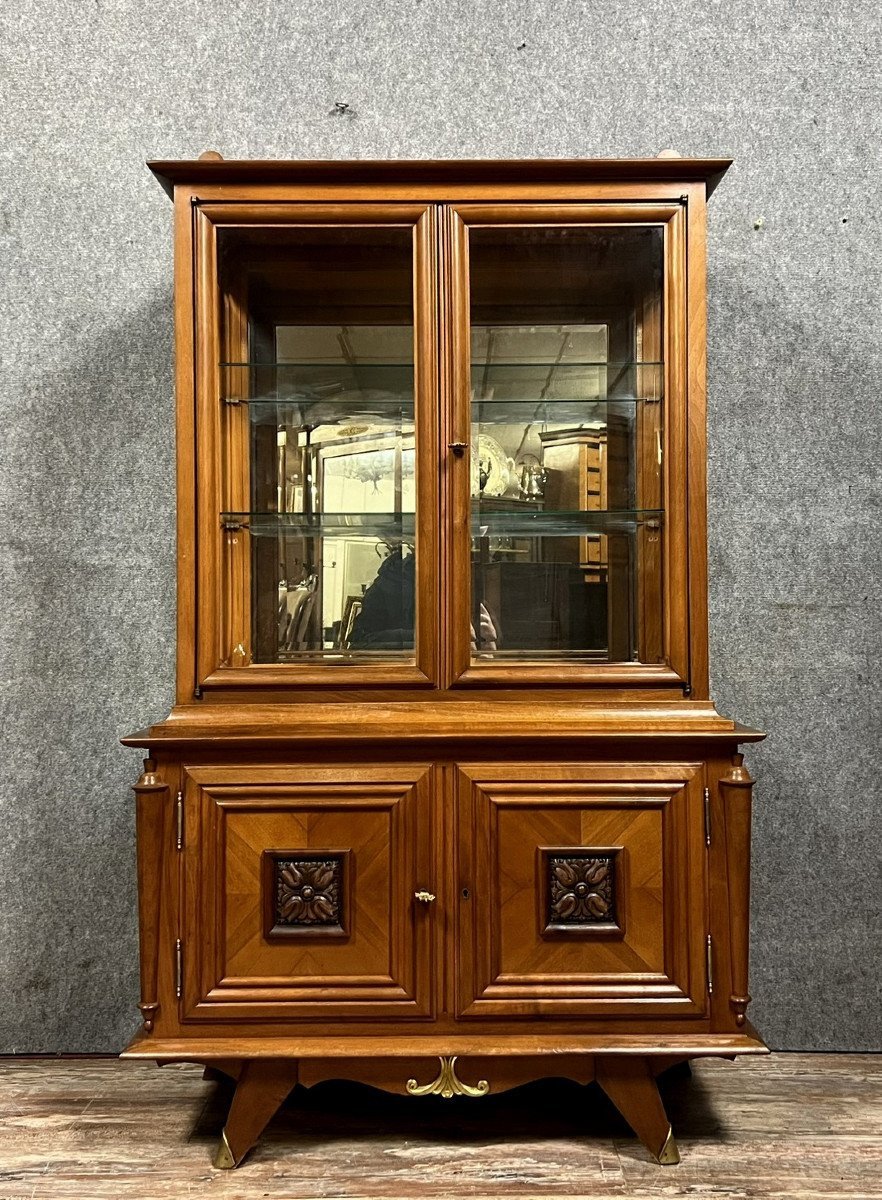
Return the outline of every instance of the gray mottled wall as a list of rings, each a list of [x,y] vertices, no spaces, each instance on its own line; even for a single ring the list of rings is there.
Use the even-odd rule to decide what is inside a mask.
[[[746,0],[487,3],[483,0],[255,0],[238,4],[197,0],[17,0],[0,10],[0,224],[2,448],[3,716],[0,828],[0,1051],[117,1050],[135,1028],[136,948],[132,783],[138,756],[117,746],[117,735],[164,715],[171,701],[173,645],[171,206],[142,164],[147,157],[192,157],[211,146],[229,157],[392,157],[653,155],[667,145],[687,154],[734,154],[736,164],[712,201],[710,255],[711,600],[715,694],[722,709],[770,732],[749,760],[759,778],[754,869],[753,1016],[774,1047],[856,1048],[880,1045],[880,534],[880,162],[879,18],[873,0]],[[329,116],[334,101],[350,103],[354,117]]]

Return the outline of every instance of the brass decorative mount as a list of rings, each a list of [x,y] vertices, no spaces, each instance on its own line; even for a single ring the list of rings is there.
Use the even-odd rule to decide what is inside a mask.
[[[415,1078],[407,1079],[406,1088],[408,1093],[415,1096],[438,1095],[447,1098],[458,1096],[479,1097],[487,1094],[490,1089],[488,1080],[479,1080],[476,1086],[466,1084],[457,1077],[455,1067],[457,1056],[440,1056],[439,1061],[441,1065],[439,1075],[430,1083],[421,1086]]]
[[[669,1125],[667,1137],[657,1157],[658,1165],[677,1165],[680,1161],[680,1157],[672,1129]]]
[[[228,1170],[234,1169],[237,1163],[229,1144],[225,1131],[222,1131],[220,1144],[216,1153],[213,1164],[217,1169]]]

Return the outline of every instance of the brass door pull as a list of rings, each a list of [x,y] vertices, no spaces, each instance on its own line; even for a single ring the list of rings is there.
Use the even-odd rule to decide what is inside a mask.
[[[421,890],[414,893],[414,898],[421,903],[429,904],[435,901],[436,896],[429,891]]]
[[[469,442],[452,442],[448,444],[448,448],[452,451],[453,454],[459,457],[463,456],[469,445]]]

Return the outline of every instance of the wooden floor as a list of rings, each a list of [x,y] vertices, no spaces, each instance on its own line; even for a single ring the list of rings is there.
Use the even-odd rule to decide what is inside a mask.
[[[396,1197],[418,1200],[428,1197],[681,1197],[839,1197],[882,1198],[882,1055],[778,1055],[763,1059],[697,1063],[691,1077],[673,1072],[661,1084],[683,1157],[680,1167],[656,1167],[597,1090],[561,1081],[546,1081],[502,1095],[478,1100],[391,1097],[359,1086],[331,1083],[296,1092],[244,1166],[235,1172],[217,1172],[210,1165],[230,1095],[222,1086],[202,1081],[200,1068],[99,1060],[0,1060],[0,1200],[29,1200],[33,1197],[111,1198],[241,1198]]]

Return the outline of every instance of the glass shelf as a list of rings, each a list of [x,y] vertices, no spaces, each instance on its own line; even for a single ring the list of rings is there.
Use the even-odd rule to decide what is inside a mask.
[[[350,436],[359,437],[370,431],[383,432],[387,430],[413,433],[415,419],[414,398],[372,396],[366,392],[358,394],[350,392],[337,399],[327,400],[304,397],[297,399],[277,399],[264,397],[225,403],[247,405],[251,425],[273,425],[306,432],[322,428],[333,429],[335,438]]]
[[[472,371],[479,367],[491,370],[519,368],[537,370],[556,370],[591,368],[602,368],[615,372],[640,368],[658,368],[664,365],[663,361],[644,361],[640,360],[620,361],[571,361],[527,360],[487,363],[479,359],[472,359],[471,363]]]
[[[540,421],[544,424],[577,427],[587,424],[604,429],[611,418],[617,416],[633,420],[638,403],[662,403],[635,396],[611,396],[591,400],[572,398],[543,399],[529,398],[472,399],[472,420],[483,425],[504,424],[521,425]]]
[[[472,536],[583,536],[594,533],[629,532],[644,524],[660,524],[664,510],[578,511],[517,510],[499,511],[481,510],[475,502],[471,519]],[[379,513],[315,514],[239,512],[223,512],[220,517],[221,526],[229,530],[246,527],[253,535],[336,536],[347,534],[367,536],[405,536],[415,531],[414,513]]]
[[[664,382],[664,364],[660,362],[565,362],[561,361],[527,362],[485,362],[473,361],[471,365],[472,402],[502,400],[586,402],[618,399],[657,398],[662,394]]]
[[[220,517],[221,525],[230,532],[246,527],[253,536],[324,537],[350,536],[382,538],[413,538],[415,530],[415,513],[324,513],[320,514],[249,512],[223,512]]]
[[[471,523],[472,537],[547,537],[588,536],[592,534],[629,533],[644,525],[659,526],[663,518],[663,510],[578,511],[568,510],[551,511],[545,510],[515,510],[489,511],[481,509],[478,502],[473,501]]]
[[[224,368],[236,368],[269,369],[281,371],[327,370],[344,368],[348,370],[375,369],[413,370],[413,363],[391,362],[363,358],[358,363],[347,363],[337,360],[308,362],[245,360],[223,360],[218,364]],[[634,360],[610,361],[602,360],[580,361],[539,359],[538,358],[486,363],[483,359],[474,358],[470,361],[472,368],[488,366],[490,370],[498,368],[539,368],[550,369],[600,367],[612,370],[618,370],[645,367],[660,367],[664,365],[663,360],[652,361]]]
[[[413,363],[364,360],[351,363],[337,360],[306,362],[281,361],[239,360],[237,361],[223,360],[218,364],[223,368],[241,368],[267,370],[282,372],[335,371],[390,370],[413,372]]]
[[[410,363],[299,363],[221,362],[221,398],[227,403],[287,402],[302,405],[322,403],[353,411],[354,406],[369,404],[373,406],[412,404],[414,391],[414,365]]]

